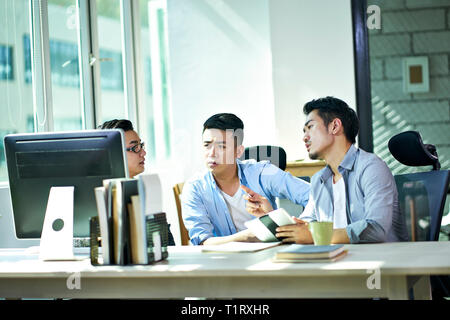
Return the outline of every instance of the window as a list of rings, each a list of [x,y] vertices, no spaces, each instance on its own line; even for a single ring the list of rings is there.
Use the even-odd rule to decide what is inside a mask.
[[[13,63],[12,58],[13,60],[12,51],[12,46],[8,46],[0,45],[0,80],[12,80],[14,79],[13,68]]]
[[[153,95],[152,76],[152,61],[150,55],[150,42],[149,11],[149,0],[140,0],[139,3],[140,21],[141,49],[140,55],[141,59],[140,64],[142,65],[143,69],[142,75],[144,84],[143,87],[141,107],[139,111],[139,114],[142,119],[140,129],[140,134],[145,137],[148,147],[146,148],[147,156],[149,159],[148,163],[154,163],[156,159],[155,121],[155,115]]]
[[[101,109],[99,123],[113,119],[127,118],[127,109],[124,92],[123,65],[123,61],[122,28],[120,14],[120,0],[96,0],[97,16],[96,15],[98,29],[97,34],[98,38],[100,70],[100,98]]]
[[[153,163],[157,157],[163,161],[171,156],[171,121],[168,83],[166,2],[162,0],[142,0],[130,2],[115,0],[98,0],[87,2],[72,0],[54,0],[42,1],[48,8],[41,8],[38,2],[27,0],[3,0],[0,9],[0,18],[5,29],[0,35],[0,129],[0,138],[10,133],[19,133],[49,130],[69,130],[92,129],[95,125],[114,118],[129,118],[136,121],[135,114],[129,114],[137,107],[139,123],[134,123],[149,146],[148,151],[149,163]],[[138,63],[134,62],[141,73],[141,78],[131,78],[129,68],[134,66],[129,59],[130,53],[135,54],[137,48],[141,48]],[[8,180],[2,142],[0,146],[0,181]],[[137,23],[132,11],[140,13],[140,37],[133,37],[130,24]],[[138,95],[130,87],[130,81],[142,88],[139,99],[130,99],[130,95]],[[32,42],[33,35],[38,40],[34,43],[39,49],[34,53]],[[30,31],[30,20],[36,28]],[[137,106],[132,106],[134,100]]]
[[[33,101],[31,83],[31,64],[29,69],[29,73],[26,73],[26,61],[25,54],[26,50],[30,48],[29,38],[23,36],[29,32],[29,2],[25,0],[5,0],[1,2],[0,13],[0,21],[2,21],[2,32],[0,32],[0,136],[0,181],[7,181],[7,174],[5,161],[3,140],[4,136],[11,133],[26,132],[34,132],[33,107]]]
[[[50,56],[50,66],[52,89],[53,127],[55,131],[74,130],[78,130],[82,129],[82,109],[80,83],[78,38],[76,0],[66,1],[59,1],[53,0],[48,3],[49,38]]]
[[[120,51],[114,51],[102,49],[100,51],[100,56],[102,60],[101,69],[101,86],[102,90],[109,91],[118,91],[123,92],[124,88],[123,81],[122,58],[122,55]],[[103,93],[107,95],[107,92]]]

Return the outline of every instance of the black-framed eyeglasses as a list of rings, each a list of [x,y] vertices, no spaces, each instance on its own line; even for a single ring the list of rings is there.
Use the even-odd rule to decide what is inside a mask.
[[[145,149],[145,145],[144,142],[140,142],[142,143],[139,143],[131,147],[127,148],[126,147],[126,151],[131,151],[135,153],[137,153],[141,152],[141,150]]]

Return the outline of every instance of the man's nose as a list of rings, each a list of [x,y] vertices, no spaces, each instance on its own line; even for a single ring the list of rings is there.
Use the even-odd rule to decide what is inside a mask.
[[[209,150],[208,152],[208,156],[212,157],[213,156],[215,155],[215,147],[216,146],[212,145]]]
[[[309,136],[305,133],[303,136],[303,140],[305,143],[309,140]]]

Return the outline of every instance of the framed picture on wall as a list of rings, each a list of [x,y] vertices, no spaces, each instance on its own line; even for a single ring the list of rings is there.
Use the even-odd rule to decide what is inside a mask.
[[[407,57],[403,59],[403,75],[404,91],[408,93],[412,93],[429,92],[429,74],[428,57],[424,56],[418,57]]]

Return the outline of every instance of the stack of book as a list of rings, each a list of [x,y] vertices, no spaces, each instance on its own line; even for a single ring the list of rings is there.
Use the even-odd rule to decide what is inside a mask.
[[[307,262],[314,263],[333,262],[338,260],[342,258],[347,254],[347,250],[344,249],[344,245],[340,244],[336,245],[322,245],[324,246],[308,245],[293,244],[279,250],[276,254],[273,260],[275,262]]]
[[[142,175],[137,179],[121,178],[104,180],[102,187],[95,188],[95,196],[97,204],[98,216],[91,220],[91,262],[96,265],[101,264],[105,265],[114,264],[120,265],[139,264],[148,264],[168,258],[167,246],[168,242],[168,226],[166,216],[162,211],[159,176],[153,175]],[[95,241],[97,237],[101,239],[102,253],[100,257],[94,252],[96,248]]]

